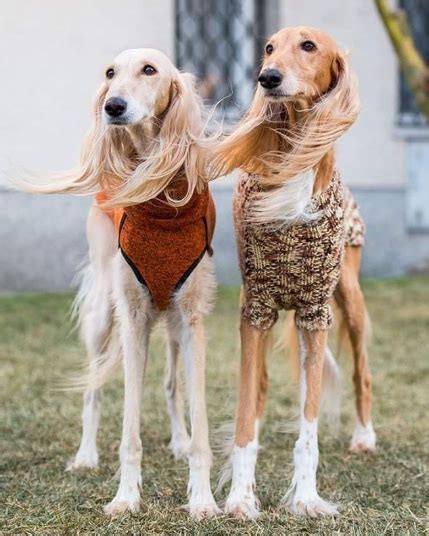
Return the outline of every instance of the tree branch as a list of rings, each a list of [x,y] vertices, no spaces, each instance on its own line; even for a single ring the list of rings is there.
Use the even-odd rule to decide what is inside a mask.
[[[381,19],[384,25],[398,58],[401,69],[405,79],[411,90],[415,96],[417,104],[422,112],[429,120],[429,68],[421,55],[417,49],[414,42],[405,11],[401,10],[393,11],[387,7],[385,0],[374,0]]]

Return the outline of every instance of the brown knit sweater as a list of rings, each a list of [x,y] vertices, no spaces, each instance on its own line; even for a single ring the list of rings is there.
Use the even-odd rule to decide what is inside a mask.
[[[215,205],[207,187],[202,193],[195,192],[190,200],[185,206],[176,208],[169,206],[163,194],[151,201],[118,210],[107,212],[117,227],[119,246],[123,255],[139,281],[147,287],[155,304],[160,311],[168,308],[174,293],[180,288],[198,264],[206,251],[212,255],[211,245],[215,224]],[[96,196],[99,203],[106,199],[106,194]],[[178,195],[183,195],[182,186],[175,189]]]
[[[344,245],[362,245],[364,229],[357,207],[349,191],[343,187],[339,174],[336,170],[326,191],[312,197],[310,211],[315,212],[321,211],[321,215],[317,220],[307,223],[296,223],[284,228],[274,228],[267,224],[252,223],[251,211],[254,194],[264,190],[255,176],[242,173],[234,198],[234,216],[241,272],[243,281],[245,298],[242,310],[242,317],[259,329],[268,329],[276,322],[279,309],[296,310],[296,326],[312,330],[329,328],[333,320],[329,303],[338,281]]]

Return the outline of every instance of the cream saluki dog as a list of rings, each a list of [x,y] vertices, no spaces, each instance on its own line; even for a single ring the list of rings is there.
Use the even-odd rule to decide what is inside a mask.
[[[358,279],[363,231],[360,216],[349,192],[343,186],[335,166],[333,144],[355,122],[359,107],[356,88],[345,58],[329,36],[313,28],[301,27],[283,29],[271,37],[267,43],[258,85],[252,106],[233,134],[221,144],[215,162],[216,175],[223,175],[238,167],[243,170],[235,197],[235,221],[243,283],[243,303],[241,315],[241,369],[239,398],[232,455],[232,485],[226,504],[226,512],[238,518],[254,518],[259,514],[255,492],[255,469],[258,447],[258,430],[264,407],[267,385],[265,362],[267,334],[276,320],[278,309],[294,309],[301,353],[300,429],[294,452],[294,472],[291,487],[283,500],[294,513],[313,516],[336,514],[336,507],[319,497],[316,487],[318,456],[317,432],[322,380],[330,380],[331,386],[338,384],[338,368],[327,346],[327,333],[331,323],[330,298],[334,295],[344,315],[354,352],[357,422],[350,449],[357,452],[374,450],[375,436],[371,421],[371,387],[366,348],[366,310]]]
[[[28,190],[42,193],[55,192],[85,194],[101,192],[89,213],[87,227],[90,263],[85,272],[77,300],[82,335],[90,361],[89,383],[84,396],[81,444],[68,469],[91,468],[98,466],[96,439],[100,408],[100,388],[122,356],[125,381],[123,428],[120,450],[120,484],[116,495],[105,511],[112,515],[127,511],[138,511],[140,503],[142,445],[140,437],[140,406],[151,328],[161,315],[165,317],[168,336],[167,372],[165,390],[172,431],[171,448],[176,458],[187,457],[189,461],[189,508],[191,516],[197,519],[219,513],[210,486],[211,451],[209,444],[205,397],[205,341],[203,316],[208,311],[215,285],[210,247],[213,224],[213,204],[207,189],[206,162],[207,151],[201,104],[190,75],[180,73],[163,53],[152,49],[126,50],[116,57],[105,73],[105,80],[96,97],[94,121],[83,150],[82,164],[78,172],[56,178],[56,183],[27,186]],[[190,405],[191,437],[189,438],[185,422],[178,369],[179,354],[183,357]],[[108,199],[109,209],[99,204]]]

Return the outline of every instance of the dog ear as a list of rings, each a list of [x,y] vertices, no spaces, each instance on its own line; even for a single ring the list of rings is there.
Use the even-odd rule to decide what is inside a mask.
[[[356,79],[350,69],[348,60],[346,55],[338,51],[331,67],[332,77],[331,84],[328,93],[328,98],[332,97],[342,103],[343,107],[347,106],[350,110],[354,109],[357,115],[359,108],[359,101],[357,91],[357,84]]]
[[[344,78],[348,73],[348,66],[346,58],[344,54],[338,52],[335,57],[332,63],[331,68],[331,81],[327,92],[329,92],[336,88],[340,80],[344,80]]]
[[[188,192],[183,200],[183,204],[189,200],[195,189],[201,191],[202,185],[206,180],[206,160],[207,152],[203,142],[204,134],[204,124],[202,118],[202,101],[197,91],[194,77],[187,73],[178,72],[178,76],[172,81],[171,91],[172,95],[170,104],[163,118],[159,135],[160,147],[169,152],[171,156],[169,163],[171,178],[179,172],[181,167],[188,182]]]
[[[149,201],[164,192],[169,203],[173,206],[183,206],[189,201],[195,191],[201,192],[207,180],[206,164],[207,160],[207,151],[204,136],[204,127],[202,119],[202,104],[196,90],[193,77],[187,74],[183,74],[178,71],[171,81],[170,96],[170,102],[167,108],[157,119],[155,124],[159,129],[157,133],[153,138],[144,159],[129,176],[109,206],[128,206]],[[186,178],[187,192],[179,199],[174,196],[174,189],[169,194],[169,187],[173,180],[181,177]]]
[[[202,112],[202,102],[197,92],[194,78],[191,74],[179,72],[177,77],[172,81],[171,88],[171,100],[163,119],[161,128],[162,138],[167,139],[171,137],[184,137],[189,141],[200,138],[203,133]]]

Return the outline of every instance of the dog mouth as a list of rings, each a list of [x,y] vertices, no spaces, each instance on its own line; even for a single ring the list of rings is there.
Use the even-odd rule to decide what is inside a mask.
[[[129,118],[125,116],[126,117],[107,117],[106,120],[107,124],[113,126],[123,126],[130,125],[132,122]]]
[[[265,97],[266,97],[271,100],[275,101],[279,101],[284,100],[284,101],[297,99],[303,96],[305,94],[301,93],[291,94],[276,90],[265,90]]]

